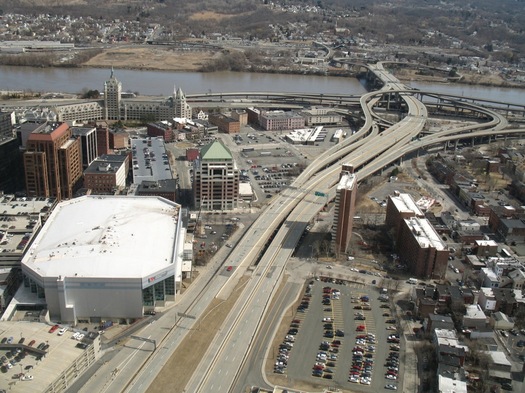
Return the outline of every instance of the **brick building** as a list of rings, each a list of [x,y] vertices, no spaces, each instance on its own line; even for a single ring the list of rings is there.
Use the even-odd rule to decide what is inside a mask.
[[[113,194],[117,191],[126,188],[126,183],[127,175],[129,171],[129,159],[128,155],[102,155],[93,162],[84,172],[84,187],[90,190],[92,194],[100,195],[107,194]]]
[[[343,164],[339,180],[336,191],[335,203],[334,224],[332,227],[332,237],[336,254],[347,254],[352,234],[353,224],[353,218],[355,214],[355,202],[357,194],[357,178],[354,172],[353,166],[349,164]]]
[[[26,188],[27,195],[34,197],[54,197],[58,200],[72,198],[74,192],[78,187],[82,177],[81,149],[80,140],[72,138],[72,132],[67,123],[45,123],[38,127],[28,136],[24,161]]]
[[[397,247],[400,261],[408,266],[410,273],[418,277],[425,278],[444,278],[448,262],[449,252],[446,246],[438,234],[426,219],[415,217],[402,220],[399,231]]]

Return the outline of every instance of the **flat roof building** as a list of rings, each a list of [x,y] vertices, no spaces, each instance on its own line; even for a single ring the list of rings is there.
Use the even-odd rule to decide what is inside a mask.
[[[180,206],[164,199],[155,197],[85,196],[58,204],[22,260],[22,269],[25,287],[30,288],[36,298],[44,298],[51,318],[63,321],[75,322],[79,319],[97,322],[103,319],[122,318],[140,318],[145,310],[158,306],[164,306],[166,302],[174,300],[177,286],[181,279],[181,261],[184,239],[180,237],[182,226]]]
[[[336,189],[334,221],[332,237],[334,240],[334,246],[336,254],[347,253],[352,234],[353,224],[353,218],[355,214],[355,202],[357,194],[357,177],[351,164],[343,164],[338,185]]]
[[[31,197],[54,197],[60,200],[72,198],[74,192],[80,185],[82,175],[81,146],[79,139],[72,139],[72,132],[67,123],[45,123],[33,130],[28,136],[26,150],[23,156],[24,161],[26,188],[27,195]]]
[[[129,160],[128,155],[102,155],[94,161],[91,164],[84,172],[84,188],[91,190],[92,194],[100,195],[107,194],[113,194],[119,190],[123,190],[126,186],[126,181],[129,168]]]
[[[403,220],[400,226],[397,245],[400,260],[408,266],[410,272],[418,277],[431,278],[444,278],[448,262],[449,251],[442,239],[429,222],[428,220],[417,217],[412,217]]]

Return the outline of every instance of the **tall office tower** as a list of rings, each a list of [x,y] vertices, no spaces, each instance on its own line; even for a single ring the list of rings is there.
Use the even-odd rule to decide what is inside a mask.
[[[0,142],[8,140],[13,139],[15,136],[13,128],[13,124],[15,124],[15,112],[4,112],[0,111]]]
[[[355,203],[357,192],[357,177],[354,173],[353,165],[347,164],[343,164],[338,185],[336,191],[335,203],[334,224],[332,228],[332,238],[334,250],[336,254],[347,253],[352,233],[353,225],[353,219],[355,211]]]
[[[192,109],[190,105],[186,103],[186,98],[183,92],[180,87],[174,93],[175,116],[176,117],[181,118],[192,119]]]
[[[13,125],[15,122],[15,117],[14,112],[0,112],[0,191],[3,191],[7,193],[14,193],[14,192],[23,190],[23,183],[22,158],[19,148],[19,143],[16,137],[13,129]]]
[[[27,149],[23,156],[25,170],[26,190],[28,196],[47,197],[54,197],[59,200],[71,198],[82,177],[82,169],[80,139],[72,138],[71,128],[65,123],[45,123],[32,132],[29,136],[27,142]]]
[[[110,79],[104,83],[104,93],[105,115],[105,120],[120,120],[121,96],[122,86],[121,82],[115,78],[113,67],[111,71]]]
[[[220,141],[216,141],[203,147],[200,152],[200,157],[194,162],[194,179],[193,183],[194,199],[194,205],[196,209],[208,210],[232,210],[238,206],[239,188],[239,171],[231,153]]]
[[[96,159],[98,155],[97,145],[97,133],[95,127],[73,127],[72,132],[73,136],[79,138],[81,142],[82,160],[82,166],[84,170]]]

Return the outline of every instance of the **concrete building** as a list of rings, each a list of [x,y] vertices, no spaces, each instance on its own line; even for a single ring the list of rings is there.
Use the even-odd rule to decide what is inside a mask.
[[[177,181],[174,179],[163,179],[165,180],[149,181],[142,181],[138,186],[136,191],[136,195],[141,196],[157,196],[162,197],[173,202],[177,201],[176,200],[177,186]]]
[[[183,118],[188,119],[192,119],[192,108],[187,102],[185,95],[180,87],[176,91],[174,95],[174,102],[175,112],[173,117]]]
[[[268,131],[276,131],[289,130],[301,128],[305,128],[305,121],[304,117],[299,114],[295,112],[287,111],[261,111],[259,119],[260,124],[262,128]]]
[[[109,80],[104,83],[104,112],[106,120],[121,120],[121,105],[122,83],[116,79],[113,68],[112,67]]]
[[[75,190],[79,185],[82,175],[80,140],[72,138],[71,128],[65,123],[45,123],[36,128],[29,136],[27,142],[27,149],[24,155],[24,164],[27,195],[31,197],[54,197],[60,200],[72,198]]]
[[[312,108],[301,111],[301,115],[305,118],[305,125],[310,127],[320,125],[336,125],[341,124],[343,120],[343,116],[337,112],[333,111],[329,108],[321,107],[312,107]]]
[[[197,209],[208,210],[231,210],[238,207],[239,191],[239,170],[229,149],[220,141],[216,141],[203,147],[200,152],[200,158],[194,162],[193,180],[194,206]]]
[[[20,268],[22,257],[38,232],[49,213],[53,209],[56,204],[56,199],[38,198],[17,198],[13,195],[2,195],[0,198],[0,268]]]
[[[466,310],[465,314],[463,318],[463,326],[467,329],[474,329],[483,328],[488,325],[488,320],[479,303],[474,305],[470,305],[466,306]]]
[[[98,323],[102,320],[133,319],[142,317],[145,310],[165,306],[166,302],[173,301],[181,278],[181,258],[184,240],[180,235],[182,229],[181,210],[179,205],[161,198],[139,197],[85,196],[58,204],[22,260],[22,271],[24,275],[24,286],[34,294],[35,299],[44,298],[50,318],[73,323],[80,319]]]
[[[131,139],[132,148],[133,172],[133,184],[138,185],[144,181],[149,181],[156,182],[162,180],[171,180],[173,177],[166,150],[163,138],[148,138],[146,139]]]
[[[122,84],[116,77],[114,73],[113,66],[111,70],[110,78],[104,82],[104,120],[120,120],[120,113],[122,93]]]
[[[410,273],[418,277],[429,278],[444,278],[448,262],[449,250],[438,234],[431,225],[428,220],[416,217],[412,217],[401,222],[399,233],[397,247],[400,261],[408,266]]]
[[[91,190],[91,194],[97,195],[112,194],[119,190],[123,190],[126,186],[126,181],[129,170],[129,159],[127,155],[102,155],[94,161],[91,164],[84,172],[84,188]]]
[[[334,223],[332,227],[332,232],[333,246],[336,254],[347,254],[352,234],[353,224],[353,218],[355,214],[355,203],[357,195],[357,177],[354,173],[354,167],[350,164],[343,164],[336,190],[334,217]]]
[[[80,140],[82,156],[82,166],[85,170],[95,159],[99,155],[98,151],[97,132],[96,127],[72,127],[72,132],[73,136],[79,138]]]

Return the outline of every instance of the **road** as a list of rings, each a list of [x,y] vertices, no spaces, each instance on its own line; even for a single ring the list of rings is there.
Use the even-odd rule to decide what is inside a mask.
[[[365,116],[365,125],[355,135],[362,140],[366,140],[366,149],[355,149],[345,144],[335,147],[323,158],[316,160],[295,182],[296,190],[289,190],[281,194],[258,219],[258,224],[270,228],[275,224],[274,214],[283,207],[291,212],[279,230],[257,266],[252,279],[232,311],[224,327],[225,332],[218,337],[201,363],[186,388],[187,391],[198,392],[220,391],[225,392],[232,391],[232,380],[244,363],[250,351],[260,323],[264,318],[274,290],[278,285],[285,265],[306,225],[314,218],[325,202],[324,198],[312,196],[312,190],[327,190],[331,198],[334,194],[334,189],[340,169],[339,161],[343,156],[345,161],[353,164],[358,170],[358,179],[363,172],[365,177],[399,158],[404,153],[425,145],[435,143],[435,139],[442,137],[441,133],[429,136],[425,142],[413,143],[425,124],[427,116],[426,107],[412,95],[403,92],[407,88],[379,66],[375,70],[377,76],[384,80],[386,90],[399,91],[408,108],[408,114],[399,122],[380,133],[373,132],[374,118],[372,107],[377,103],[379,92],[370,93],[363,96],[361,102]],[[468,130],[471,134],[488,135],[482,133],[505,128],[506,122],[494,114],[491,121],[482,125],[471,126]],[[480,127],[483,131],[472,131]],[[302,189],[302,196],[296,193]],[[260,236],[254,232],[251,236]]]
[[[417,139],[427,119],[427,108],[401,83],[382,68],[381,64],[370,67],[384,82],[383,90],[363,95],[360,100],[365,121],[361,129],[342,143],[333,147],[307,167],[290,188],[273,198],[271,203],[248,230],[243,239],[230,255],[229,259],[236,262],[234,272],[231,276],[217,275],[220,265],[209,271],[209,275],[195,286],[194,295],[184,296],[180,304],[161,321],[156,322],[141,334],[155,338],[162,337],[161,328],[165,337],[160,349],[153,354],[143,351],[133,342],[116,356],[114,362],[124,370],[118,369],[108,388],[105,384],[94,385],[92,391],[101,391],[127,385],[134,370],[141,370],[133,379],[127,391],[140,392],[145,391],[170,354],[183,339],[185,330],[193,327],[194,320],[184,319],[179,322],[182,329],[172,329],[176,311],[182,310],[198,318],[215,296],[226,297],[248,267],[256,265],[250,280],[193,375],[185,390],[193,392],[233,391],[243,384],[239,375],[257,342],[257,335],[266,318],[275,290],[279,287],[288,261],[305,228],[327,201],[334,196],[342,161],[354,164],[360,180],[380,170],[406,153],[438,143],[463,137],[493,135],[495,129],[500,133],[516,133],[516,130],[503,130],[506,126],[506,121],[489,110],[480,108],[491,120],[482,124],[436,133]],[[385,122],[372,110],[386,90],[400,95],[408,110],[407,115],[397,123],[380,132],[377,122]],[[314,190],[322,190],[328,197],[314,197]],[[166,336],[165,329],[170,329],[170,334]]]

